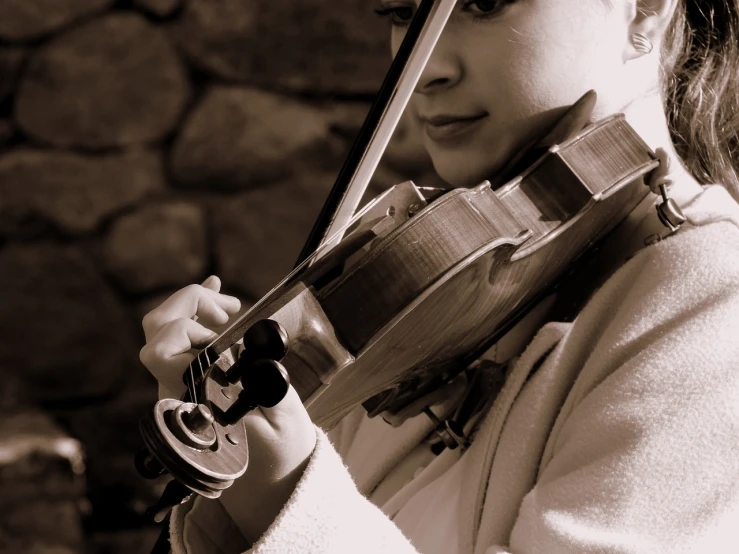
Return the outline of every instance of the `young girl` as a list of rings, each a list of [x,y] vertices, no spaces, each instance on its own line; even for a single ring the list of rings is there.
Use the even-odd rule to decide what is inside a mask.
[[[669,193],[689,220],[677,234],[645,247],[645,239],[660,228],[655,210],[628,219],[613,232],[624,251],[612,253],[621,265],[590,298],[572,322],[551,321],[548,301],[541,304],[488,354],[492,360],[509,365],[502,386],[480,389],[483,379],[453,383],[391,421],[367,418],[360,406],[328,435],[314,426],[293,389],[277,407],[253,411],[246,418],[251,457],[246,474],[217,500],[196,499],[174,509],[171,525],[173,551],[200,554],[319,552],[534,553],[736,552],[739,535],[739,210],[726,189],[738,191],[737,157],[739,120],[739,1],[735,0],[463,0],[458,3],[409,104],[423,131],[423,141],[440,176],[455,186],[472,186],[493,175],[519,150],[546,130],[588,89],[598,92],[594,120],[619,111],[652,148],[662,153]],[[212,326],[224,324],[239,308],[239,300],[219,293],[220,282],[215,277],[181,290],[143,319],[147,340],[141,359],[162,385],[162,395],[180,397],[182,371],[192,357],[188,351],[215,338]],[[472,388],[487,399],[465,425],[470,447],[431,451],[434,423],[420,410],[427,405],[440,420],[452,414]],[[392,20],[392,48],[397,48],[417,5],[411,0],[382,0],[378,11]]]

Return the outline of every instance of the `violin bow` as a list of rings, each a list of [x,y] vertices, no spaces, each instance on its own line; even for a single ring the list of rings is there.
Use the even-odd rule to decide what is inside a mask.
[[[333,246],[341,240],[344,228],[354,214],[366,190],[378,164],[457,1],[453,0],[423,0],[412,20],[400,47],[381,86],[313,228],[296,262],[296,268],[320,248],[317,258],[328,253]]]
[[[423,71],[457,1],[453,0],[423,0],[414,17],[358,135],[296,263],[296,268],[329,242],[337,243],[342,239],[342,230],[353,215],[361,199]],[[170,552],[169,536],[169,514],[166,515],[163,528],[151,554]],[[322,252],[330,251],[327,246]]]

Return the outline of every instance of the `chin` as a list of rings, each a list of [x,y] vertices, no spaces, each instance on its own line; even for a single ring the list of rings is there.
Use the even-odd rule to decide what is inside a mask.
[[[443,180],[455,188],[468,187],[473,187],[490,178],[498,168],[490,164],[477,164],[473,158],[462,156],[439,156],[433,160],[435,170]]]
[[[425,145],[433,163],[435,170],[443,180],[456,188],[465,187],[473,187],[493,178],[507,163],[515,149],[515,145],[512,140],[501,140],[499,134],[494,134],[495,138],[491,139],[487,136],[478,137],[475,142],[453,148],[443,147],[428,140]]]

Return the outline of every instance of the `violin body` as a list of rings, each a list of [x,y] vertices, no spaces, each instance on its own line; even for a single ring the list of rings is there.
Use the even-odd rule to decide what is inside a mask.
[[[208,346],[194,360],[198,401],[209,408],[215,421],[206,430],[212,440],[207,447],[188,442],[174,414],[181,402],[161,401],[141,426],[146,445],[155,458],[189,489],[214,498],[244,471],[248,462],[248,446],[242,423],[224,417],[244,387],[229,374],[241,351],[240,339],[255,322],[268,319],[278,322],[289,336],[287,354],[280,361],[314,422],[328,430],[360,403],[371,415],[396,410],[420,394],[455,376],[510,328],[567,273],[573,262],[620,222],[649,193],[641,178],[658,165],[653,153],[619,114],[591,126],[563,144],[554,147],[517,177],[494,191],[487,182],[470,189],[455,189],[428,203],[411,182],[400,184],[365,211],[350,235],[318,261],[294,276]]]

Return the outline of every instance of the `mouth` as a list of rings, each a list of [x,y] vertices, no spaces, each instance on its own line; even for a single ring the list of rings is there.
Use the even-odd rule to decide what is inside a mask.
[[[438,142],[452,139],[456,139],[476,128],[481,121],[488,116],[487,112],[482,114],[466,115],[451,115],[443,114],[430,117],[421,117],[425,128],[426,134],[433,140]]]

